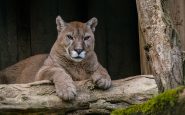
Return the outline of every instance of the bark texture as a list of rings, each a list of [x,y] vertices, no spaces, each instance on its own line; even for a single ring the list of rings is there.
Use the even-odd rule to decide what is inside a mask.
[[[171,89],[183,84],[183,70],[182,66],[183,64],[182,55],[180,49],[179,38],[170,18],[168,10],[168,0],[136,0],[138,13],[139,23],[139,27],[142,33],[143,37],[142,37],[146,43],[143,49],[146,53],[147,55],[147,59],[151,66],[152,72],[155,77],[156,82],[159,89],[159,92],[163,92],[165,90]]]
[[[26,84],[20,84],[0,85],[0,114],[58,114],[81,114],[79,115],[88,114],[110,114],[111,111],[116,108],[124,108],[134,104],[142,103],[149,99],[155,95],[157,95],[158,90],[154,79],[152,75],[139,75],[141,76],[136,76],[125,79],[117,80],[113,81],[112,86],[110,89],[104,91],[99,89],[97,90],[90,80],[76,82],[77,90],[78,95],[74,101],[68,102],[63,101],[56,95],[54,86],[48,81],[42,81]]]

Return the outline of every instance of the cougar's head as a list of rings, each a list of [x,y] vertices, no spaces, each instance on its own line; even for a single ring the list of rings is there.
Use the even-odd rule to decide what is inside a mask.
[[[56,19],[57,28],[58,32],[58,41],[61,43],[59,43],[65,50],[64,54],[67,58],[76,62],[79,62],[86,58],[90,52],[92,52],[94,49],[94,41],[95,43],[94,34],[95,28],[97,24],[98,23],[96,18],[93,18],[88,21],[85,23],[75,21],[73,22],[68,23],[64,22],[62,18],[59,15]]]

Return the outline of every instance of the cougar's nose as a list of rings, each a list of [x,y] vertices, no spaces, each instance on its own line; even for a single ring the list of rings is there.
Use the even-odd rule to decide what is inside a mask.
[[[74,49],[79,55],[83,50],[84,49]]]

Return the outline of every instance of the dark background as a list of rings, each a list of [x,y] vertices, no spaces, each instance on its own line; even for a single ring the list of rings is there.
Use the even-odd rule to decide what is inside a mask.
[[[53,44],[56,39],[57,35],[55,20],[57,15],[61,15],[63,19],[67,22],[75,20],[86,22],[93,17],[97,17],[99,21],[95,34],[96,41],[95,48],[100,62],[103,66],[107,68],[113,80],[114,79],[122,78],[133,75],[140,74],[139,47],[139,42],[137,26],[137,14],[135,0],[0,0],[0,66],[0,70],[19,61],[33,55],[41,53],[49,53],[50,50]]]

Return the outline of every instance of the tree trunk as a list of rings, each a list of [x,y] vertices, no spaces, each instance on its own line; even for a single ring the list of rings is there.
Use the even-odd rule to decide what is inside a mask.
[[[111,89],[105,90],[95,89],[95,87],[90,80],[76,82],[77,90],[77,96],[75,100],[70,102],[64,102],[56,95],[54,86],[48,81],[42,81],[26,84],[20,84],[0,85],[0,114],[39,114],[81,114],[79,115],[88,114],[110,114],[111,111],[116,108],[124,108],[134,104],[138,104],[144,102],[155,95],[157,95],[158,89],[157,91],[157,86],[154,79],[152,75],[142,75],[138,76],[132,77],[125,79],[117,80],[113,81]]]
[[[180,49],[179,38],[170,18],[168,10],[168,0],[136,0],[138,13],[138,18],[140,27],[139,27],[142,33],[143,37],[142,37],[146,43],[143,49],[146,52],[147,56],[146,60],[147,58],[148,63],[150,63],[153,75],[155,76],[155,80],[159,89],[159,92],[163,92],[165,90],[171,89],[183,84],[183,70],[182,66],[183,64],[182,55]]]

